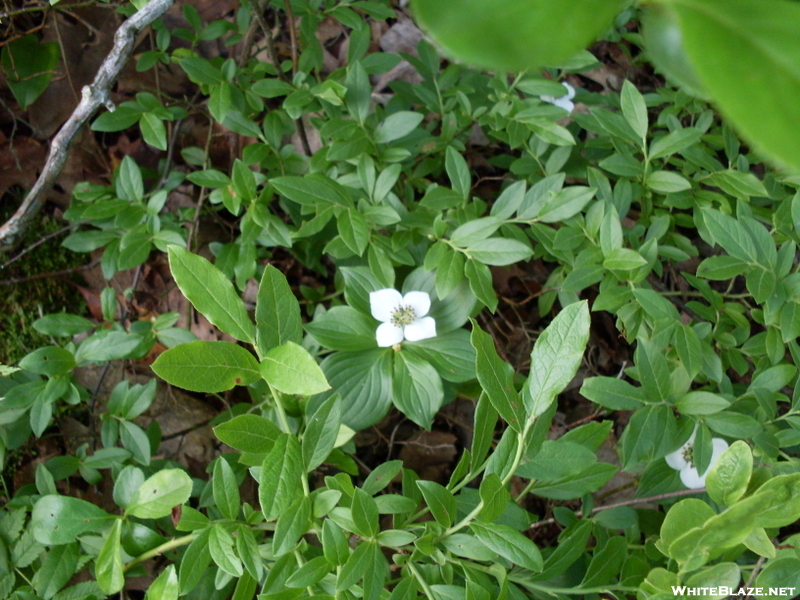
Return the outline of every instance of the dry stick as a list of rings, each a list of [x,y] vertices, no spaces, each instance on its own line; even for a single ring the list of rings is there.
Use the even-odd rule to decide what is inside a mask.
[[[0,282],[0,286],[8,286],[35,280],[40,279],[53,278],[58,277],[72,273],[88,270],[100,263],[99,259],[88,264],[60,271],[45,273],[19,278],[5,280]]]
[[[152,0],[146,6],[124,22],[116,32],[114,46],[100,67],[93,83],[82,88],[81,101],[53,140],[47,161],[38,179],[17,211],[0,229],[0,256],[14,249],[22,239],[43,204],[42,197],[45,191],[53,185],[60,174],[66,161],[70,144],[78,132],[100,106],[104,105],[110,110],[115,109],[109,97],[110,89],[124,67],[134,49],[135,40],[138,33],[160,16],[172,5],[173,0]]]
[[[277,54],[277,49],[274,38],[270,29],[264,18],[263,13],[265,2],[261,2],[256,8],[254,13],[259,24],[265,36],[267,42],[269,53],[278,76],[283,82],[292,83],[283,71],[280,61]],[[293,74],[296,73],[297,63],[297,51],[295,37],[295,32],[291,7],[287,4],[287,20],[289,23],[292,48],[292,54]],[[310,157],[312,154],[304,125],[302,117],[295,119],[296,130],[301,141],[305,155]]]

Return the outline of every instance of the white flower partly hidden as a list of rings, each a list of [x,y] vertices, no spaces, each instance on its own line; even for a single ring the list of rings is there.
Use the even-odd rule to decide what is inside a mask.
[[[672,468],[679,471],[681,480],[686,487],[690,489],[698,489],[704,487],[707,474],[720,457],[724,451],[728,449],[728,444],[725,440],[718,438],[712,438],[712,454],[708,468],[702,475],[699,474],[694,462],[694,444],[696,433],[696,428],[688,441],[679,449],[665,457],[667,464]]]
[[[425,315],[429,312],[431,303],[429,294],[421,291],[411,291],[404,295],[394,289],[387,288],[370,293],[370,307],[372,316],[383,323],[376,329],[376,339],[379,347],[389,347],[400,343],[405,339],[411,341],[418,341],[436,336],[436,326],[434,318]]]
[[[567,89],[567,94],[558,98],[551,96],[544,95],[540,97],[542,101],[549,103],[564,109],[571,114],[574,108],[574,104],[571,100],[575,95],[575,89],[569,84],[563,81],[562,84]]]

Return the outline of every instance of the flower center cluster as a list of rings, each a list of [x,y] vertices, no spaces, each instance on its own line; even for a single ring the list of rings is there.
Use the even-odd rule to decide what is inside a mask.
[[[395,309],[391,316],[390,322],[395,326],[399,328],[409,325],[417,319],[416,312],[412,307],[401,305]]]
[[[693,447],[691,446],[687,446],[683,451],[683,456],[684,460],[688,463],[693,467],[694,467],[693,453]]]

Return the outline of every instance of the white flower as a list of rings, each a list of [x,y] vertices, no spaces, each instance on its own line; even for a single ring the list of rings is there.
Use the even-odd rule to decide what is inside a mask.
[[[376,329],[376,339],[379,347],[389,347],[400,343],[405,339],[411,341],[418,341],[436,336],[436,329],[435,320],[431,317],[426,316],[430,309],[431,300],[428,293],[417,291],[411,291],[404,295],[394,289],[389,288],[370,293],[370,305],[372,317],[383,323]]]
[[[728,449],[728,444],[725,440],[718,438],[712,438],[712,456],[707,470],[700,476],[693,460],[694,444],[696,433],[696,428],[688,441],[679,449],[665,457],[667,464],[672,468],[679,471],[681,480],[686,487],[690,489],[698,489],[704,487],[707,474],[720,457],[724,451]]]
[[[575,89],[569,84],[563,81],[562,84],[567,89],[567,94],[558,98],[551,96],[544,95],[540,97],[542,101],[549,103],[564,109],[571,114],[574,108],[574,104],[571,100],[575,95]]]

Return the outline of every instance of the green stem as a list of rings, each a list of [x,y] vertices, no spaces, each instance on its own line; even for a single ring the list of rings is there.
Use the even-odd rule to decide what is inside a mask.
[[[535,418],[529,418],[522,432],[517,435],[517,445],[514,458],[511,466],[501,481],[504,487],[510,481],[521,461],[524,452],[525,440],[531,427],[535,421]],[[480,513],[484,506],[483,500],[480,500],[474,509],[460,521],[446,530],[440,537],[440,540],[456,532],[470,524],[473,519]]]
[[[126,572],[134,566],[154,557],[173,549],[190,543],[195,540],[197,536],[193,534],[174,539],[164,543],[151,550],[146,552],[135,558],[124,567],[123,572]]]
[[[275,407],[281,427],[285,433],[293,435],[282,401],[282,393],[267,382],[269,388],[274,401]],[[304,492],[304,495],[309,496],[310,490],[307,477],[303,476],[301,480]]]
[[[422,588],[425,595],[429,600],[435,600],[433,593],[427,583],[412,563],[408,562],[406,565],[417,580]]]

